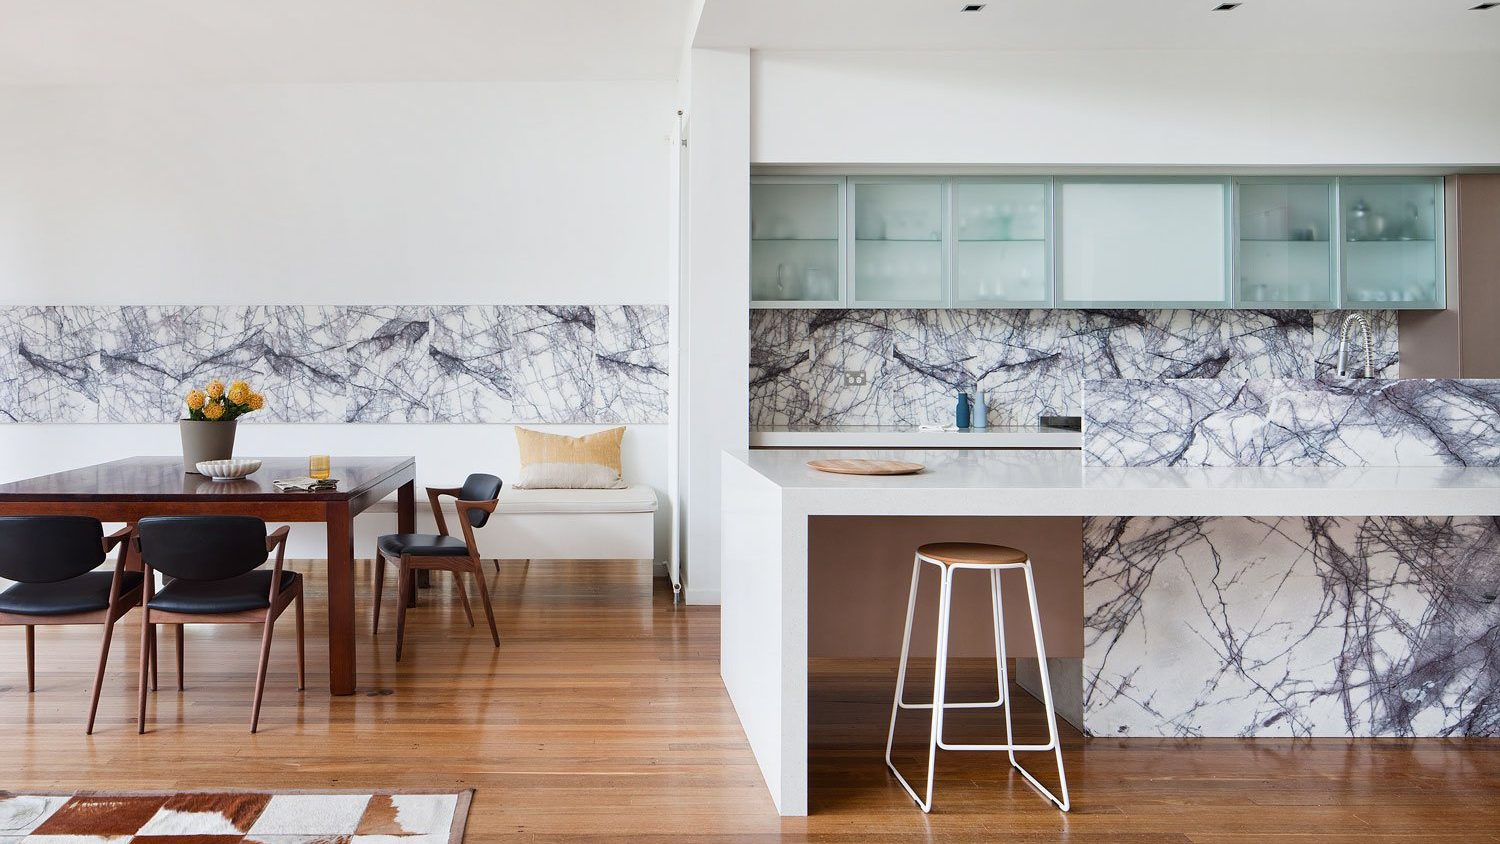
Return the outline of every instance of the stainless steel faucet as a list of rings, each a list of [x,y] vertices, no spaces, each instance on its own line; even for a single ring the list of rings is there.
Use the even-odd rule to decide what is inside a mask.
[[[1362,332],[1363,347],[1365,363],[1362,378],[1374,378],[1373,346],[1369,322],[1361,313],[1352,313],[1345,318],[1340,329],[1337,365],[1337,375],[1341,377],[1349,377],[1347,364],[1348,342],[1351,324],[1357,324]]]

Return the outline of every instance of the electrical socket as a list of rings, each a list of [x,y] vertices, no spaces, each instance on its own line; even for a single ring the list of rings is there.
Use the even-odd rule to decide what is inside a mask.
[[[844,386],[863,386],[867,384],[867,377],[865,371],[847,370],[843,372]]]

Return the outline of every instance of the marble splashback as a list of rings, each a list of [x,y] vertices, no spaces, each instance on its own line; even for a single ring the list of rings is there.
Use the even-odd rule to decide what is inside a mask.
[[[1090,735],[1105,736],[1500,736],[1500,518],[1090,518],[1084,524],[1085,605],[1084,726]]]
[[[751,310],[750,417],[751,425],[916,425],[929,422],[952,424],[956,392],[978,387],[986,391],[991,425],[1034,425],[1042,414],[1081,415],[1084,378],[1310,378],[1334,368],[1340,312],[1219,310],[1029,310],[895,309],[889,310]],[[1396,377],[1398,350],[1395,312],[1371,312],[1378,375]],[[865,373],[865,385],[845,385],[845,371]]]
[[[1318,380],[1262,379],[1088,380],[1084,389],[1084,459],[1087,466],[1500,466],[1500,380],[1373,380],[1326,378]]]
[[[267,409],[246,419],[277,422],[403,422],[660,423],[667,417],[668,311],[661,305],[569,306],[272,306],[0,307],[0,422],[169,422],[181,416],[183,392],[214,377],[248,379],[267,396]]]

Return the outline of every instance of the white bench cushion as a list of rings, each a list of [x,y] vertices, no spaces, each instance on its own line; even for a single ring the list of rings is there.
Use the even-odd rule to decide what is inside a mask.
[[[506,488],[500,493],[496,514],[571,514],[594,513],[655,513],[658,505],[656,493],[652,488],[642,485],[631,485],[621,489],[526,489]]]

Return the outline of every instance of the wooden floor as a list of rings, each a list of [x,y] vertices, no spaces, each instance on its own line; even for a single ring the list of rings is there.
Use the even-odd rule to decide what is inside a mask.
[[[672,606],[669,594],[636,563],[508,563],[490,579],[503,641],[497,652],[482,629],[467,628],[444,576],[410,616],[404,662],[393,662],[393,599],[379,637],[367,633],[370,568],[362,568],[360,694],[335,700],[326,694],[322,576],[317,566],[297,565],[309,575],[309,690],[295,692],[291,615],[278,628],[260,735],[246,731],[258,633],[248,627],[188,629],[186,692],[174,690],[170,637],[164,638],[162,690],[151,695],[151,732],[138,737],[133,720],[135,613],[122,621],[94,737],[81,731],[98,638],[96,629],[38,628],[38,692],[26,695],[21,629],[0,630],[0,788],[45,789],[475,787],[468,842],[992,842],[1500,841],[1500,744],[1493,742],[1304,741],[1088,742],[1070,732],[1065,745],[1075,810],[1064,817],[1033,794],[994,754],[941,754],[935,812],[922,816],[885,772],[881,757],[893,672],[888,664],[818,662],[814,677],[812,818],[778,819],[717,674],[717,608]],[[914,714],[900,732],[911,777],[922,774],[922,722]],[[966,716],[949,736],[981,740],[986,730]],[[959,693],[982,691],[977,675],[957,684]],[[1034,768],[1050,783],[1054,776],[1039,753]],[[1022,719],[1024,730],[1038,726],[1034,714]]]

